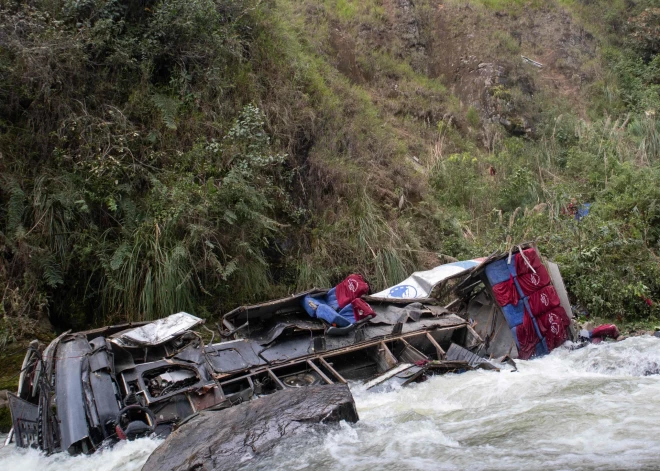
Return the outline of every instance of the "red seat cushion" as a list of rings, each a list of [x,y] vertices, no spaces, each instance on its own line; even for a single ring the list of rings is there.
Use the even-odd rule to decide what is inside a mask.
[[[537,318],[537,322],[542,335],[545,337],[548,350],[551,351],[560,346],[566,341],[567,337],[566,329],[569,325],[570,321],[563,307],[559,306],[554,308]]]
[[[523,296],[528,296],[546,286],[550,283],[550,277],[545,267],[542,265],[536,268],[536,273],[530,272],[522,275],[518,275],[517,279],[523,294]]]
[[[505,306],[509,304],[517,305],[519,301],[519,294],[516,287],[512,275],[508,280],[497,284],[492,287],[496,300],[501,307]]]
[[[525,250],[521,253],[517,253],[515,257],[515,268],[517,276],[523,275],[532,272],[537,271],[543,265],[537,252],[535,248],[530,248]],[[525,257],[529,263],[529,264],[525,261]],[[530,264],[534,269],[530,268]]]
[[[522,324],[516,327],[516,333],[518,340],[518,355],[520,359],[526,360],[530,358],[535,351],[536,345],[539,341],[538,335],[537,335],[531,315],[525,310]]]
[[[556,307],[560,306],[560,299],[552,285],[549,285],[531,294],[528,299],[533,316],[538,317]]]
[[[335,292],[339,307],[341,309],[352,302],[355,299],[367,294],[369,290],[368,284],[364,280],[360,274],[351,274],[336,286]]]

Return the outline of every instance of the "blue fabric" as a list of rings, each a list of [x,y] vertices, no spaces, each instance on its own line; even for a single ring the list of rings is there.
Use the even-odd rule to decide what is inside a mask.
[[[330,324],[334,324],[338,327],[347,327],[353,323],[348,320],[342,316],[333,309],[327,304],[319,304],[316,313],[317,317],[324,320]],[[352,315],[352,309],[351,312]]]
[[[591,203],[584,203],[578,207],[577,211],[575,215],[575,219],[578,221],[585,217],[589,214]]]
[[[524,310],[524,304],[519,302],[517,306],[509,304],[502,308],[504,315],[510,328],[515,327],[523,323]]]
[[[516,266],[515,260],[518,255],[518,253],[512,255],[511,259],[511,263],[507,265],[509,272],[514,278],[517,277]],[[508,256],[507,258],[504,260],[508,260]]]
[[[351,324],[355,322],[355,318],[353,308],[351,304],[350,303],[347,305],[342,309],[338,312],[338,315],[345,319]]]
[[[339,308],[339,304],[336,295],[336,288],[331,288],[328,292],[325,297],[325,302],[331,307],[338,312]]]
[[[534,320],[534,316],[532,312],[531,307],[528,300],[528,297],[524,297],[522,299],[524,305],[527,310],[527,311],[532,317]],[[539,338],[541,337],[540,335]]]
[[[549,353],[548,351],[547,344],[545,339],[542,339],[542,341],[537,343],[536,348],[535,355],[536,357],[540,357],[545,355]]]
[[[308,295],[303,298],[301,302],[302,307],[303,307],[310,317],[314,318],[317,317],[316,311],[317,311],[319,305],[324,305],[326,304],[323,299],[317,298]]]
[[[524,298],[524,294],[518,282],[518,278],[516,277],[514,277],[514,283],[516,287],[520,299],[522,299]]]
[[[499,283],[506,281],[510,279],[510,273],[509,269],[507,265],[506,259],[502,259],[491,263],[486,266],[485,271],[487,277],[489,281],[493,286]]]
[[[516,344],[517,348],[520,348],[519,341],[518,343],[517,333],[516,331],[517,327],[512,327],[511,330],[514,340]]]

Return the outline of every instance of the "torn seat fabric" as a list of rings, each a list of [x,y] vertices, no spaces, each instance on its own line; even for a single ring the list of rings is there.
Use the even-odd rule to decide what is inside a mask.
[[[317,317],[316,313],[319,305],[326,304],[322,299],[308,295],[303,298],[302,303],[301,301],[302,306],[309,316],[313,318]]]
[[[351,274],[336,286],[335,292],[339,308],[342,309],[349,304],[355,299],[367,294],[369,290],[368,284],[364,280],[359,274]]]
[[[324,299],[311,296],[308,295],[304,297],[301,303],[303,307],[310,317],[322,319],[331,325],[339,327],[346,327],[354,322],[354,316],[352,307],[350,304],[343,310],[338,312],[331,306],[326,303]]]
[[[376,316],[376,314],[369,304],[362,299],[358,298],[351,302],[352,310],[353,308],[354,319],[356,322],[370,316],[372,317]]]
[[[497,284],[492,287],[496,300],[500,306],[504,306],[508,304],[518,305],[520,297],[512,275],[509,275],[509,279]]]
[[[526,360],[530,358],[536,351],[536,346],[540,339],[537,334],[531,315],[527,311],[522,304],[524,313],[523,316],[523,323],[515,328],[519,347],[519,358]]]

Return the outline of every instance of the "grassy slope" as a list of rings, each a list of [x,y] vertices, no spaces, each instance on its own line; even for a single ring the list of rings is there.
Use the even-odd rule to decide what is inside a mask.
[[[343,2],[303,2],[289,14],[314,52],[350,80],[352,88],[370,99],[378,117],[390,126],[407,162],[419,160],[420,200],[407,200],[401,212],[390,213],[389,223],[411,216],[423,205],[430,208],[453,229],[434,242],[422,239],[421,218],[409,221],[421,249],[442,250],[451,255],[482,254],[520,240],[537,239],[544,251],[564,264],[567,283],[580,310],[622,321],[656,316],[656,306],[649,307],[645,300],[659,298],[656,218],[658,143],[658,125],[652,112],[659,105],[654,80],[636,81],[630,76],[646,74],[643,62],[625,62],[639,53],[627,41],[631,33],[626,20],[639,14],[647,4],[632,5],[624,2],[478,2],[392,2],[384,1],[359,4]],[[565,214],[570,201],[595,203],[590,218],[579,224]],[[498,121],[501,116],[532,129],[524,137],[512,137]],[[542,71],[520,62],[520,54],[544,63]],[[411,189],[403,187],[404,200]]]
[[[111,13],[102,23],[69,5],[45,3],[22,9],[10,1],[2,5],[34,27],[18,38],[14,30],[2,29],[8,40],[0,64],[9,72],[2,88],[7,103],[2,116],[4,255],[3,341],[20,338],[49,316],[57,325],[81,328],[96,323],[164,315],[180,308],[208,317],[242,303],[260,300],[313,286],[329,286],[353,270],[364,273],[376,289],[399,280],[412,270],[435,266],[447,255],[461,258],[482,254],[520,240],[538,239],[544,251],[561,261],[574,299],[596,314],[638,318],[656,315],[642,300],[659,298],[655,196],[657,149],[653,148],[655,120],[645,118],[641,93],[612,69],[628,51],[620,40],[626,17],[639,11],[621,2],[520,1],[278,0],[271,4],[229,3],[237,8],[216,21],[214,3],[169,1],[125,17],[123,27]],[[596,202],[593,216],[578,226],[561,212],[571,200]],[[51,45],[50,72],[35,67],[42,44]],[[503,116],[525,135],[513,138],[498,121]],[[520,62],[521,53],[545,64],[541,71]],[[94,11],[107,12],[113,2],[90,2]],[[251,102],[264,112],[263,118],[244,113]]]

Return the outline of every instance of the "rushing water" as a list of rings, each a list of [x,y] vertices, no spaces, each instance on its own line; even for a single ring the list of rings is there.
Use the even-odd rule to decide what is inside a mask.
[[[519,363],[518,372],[506,371],[499,372],[478,371],[432,378],[427,382],[385,393],[369,393],[356,384],[353,390],[361,420],[357,424],[322,427],[315,433],[286,440],[269,454],[244,468],[259,470],[325,469],[332,470],[441,470],[576,469],[583,470],[660,469],[660,348],[660,338],[638,337],[615,343],[592,345],[576,351],[558,350],[542,359]],[[13,446],[0,450],[0,470],[95,470],[138,470],[159,442],[144,438],[89,457],[43,456],[33,450],[16,450]]]

